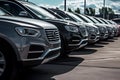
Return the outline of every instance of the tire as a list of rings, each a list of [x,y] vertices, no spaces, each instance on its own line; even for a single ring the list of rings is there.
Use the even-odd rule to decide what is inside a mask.
[[[65,43],[62,41],[63,39],[61,41],[61,45],[60,56],[58,57],[68,57],[68,56],[70,53],[70,51],[67,51]]]
[[[67,56],[71,53],[69,52],[67,52],[63,47],[60,51],[60,56],[58,57],[64,58],[65,57],[69,57]]]
[[[13,57],[14,56],[10,54],[10,51],[6,51],[5,49],[2,48],[2,50],[0,45],[0,69],[1,71],[0,76],[0,80],[15,80],[18,70],[17,64],[17,60]]]

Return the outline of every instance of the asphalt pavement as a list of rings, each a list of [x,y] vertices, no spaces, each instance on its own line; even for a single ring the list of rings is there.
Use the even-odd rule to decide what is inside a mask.
[[[78,50],[73,52],[68,56],[70,57],[64,58],[60,58],[45,64],[37,66],[37,67],[31,69],[27,69],[22,72],[19,79],[22,80],[120,80],[120,38],[113,38],[115,39],[110,39],[107,41],[101,41],[97,43],[94,45],[89,45],[84,49]]]

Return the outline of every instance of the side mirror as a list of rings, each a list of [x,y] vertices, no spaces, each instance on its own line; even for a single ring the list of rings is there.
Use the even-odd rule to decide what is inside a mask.
[[[28,13],[25,11],[21,11],[19,14],[19,16],[26,17],[28,17]]]

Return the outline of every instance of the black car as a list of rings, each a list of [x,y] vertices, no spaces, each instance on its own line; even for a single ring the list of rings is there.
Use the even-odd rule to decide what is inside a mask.
[[[98,21],[95,17],[87,16],[86,17],[92,21],[94,25],[95,25],[99,28],[100,36],[100,40],[104,40],[108,39],[109,33],[108,34],[108,30],[106,26],[106,25],[103,24]]]
[[[119,28],[117,24],[118,23],[113,22],[115,21],[110,20],[106,20],[109,26],[110,25],[112,28],[113,26],[114,33],[114,37],[117,37],[119,32]]]
[[[103,26],[104,24],[107,28],[108,32],[108,38],[114,38],[115,33],[114,28],[111,24],[110,26],[109,24],[105,19],[101,18],[99,19],[103,22]]]
[[[98,41],[99,41],[100,37],[100,33],[99,29],[95,24],[94,26],[93,22],[83,15],[74,13],[74,14],[80,18],[80,20],[81,18],[84,23],[85,23],[89,33],[90,38],[89,36],[89,43],[94,43]],[[92,28],[93,28],[93,29],[92,30]]]
[[[69,13],[61,10],[57,9],[50,8],[50,10],[58,14],[64,18],[65,20],[74,21],[72,22],[77,22],[79,25],[79,23],[83,23],[86,27],[88,32],[88,41],[90,44],[93,43],[97,42],[99,39],[99,31],[97,27],[87,22],[80,18],[78,14]]]
[[[75,50],[75,49],[83,47],[83,46],[87,45],[87,40],[89,39],[87,39],[85,31],[83,32],[85,33],[81,32],[80,33],[79,26],[79,25],[72,23],[62,20],[59,20],[54,16],[48,12],[44,10],[38,6],[34,4],[27,2],[22,1],[18,1],[14,0],[15,1],[11,1],[7,0],[9,1],[0,1],[0,7],[4,8],[6,10],[15,16],[25,17],[30,18],[32,18],[45,21],[53,24],[56,25],[59,30],[61,39],[62,47],[61,52],[61,56],[65,56],[73,50]]]

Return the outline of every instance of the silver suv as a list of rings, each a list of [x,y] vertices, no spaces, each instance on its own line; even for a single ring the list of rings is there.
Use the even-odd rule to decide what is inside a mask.
[[[2,13],[0,17],[0,80],[13,80],[13,76],[18,72],[18,69],[20,66],[25,67],[29,67],[36,66],[42,63],[44,63],[53,59],[54,59],[60,55],[61,43],[60,37],[59,36],[59,32],[57,28],[53,25],[49,23],[43,21],[31,19],[15,17],[4,16],[4,15],[8,15],[0,11]]]

